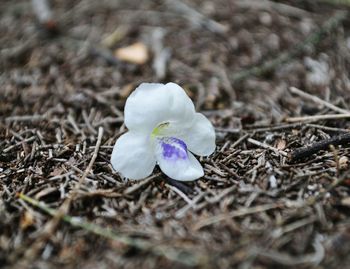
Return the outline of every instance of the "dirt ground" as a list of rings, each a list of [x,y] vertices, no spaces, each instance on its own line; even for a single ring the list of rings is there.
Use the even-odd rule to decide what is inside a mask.
[[[350,268],[350,134],[350,70],[349,1],[189,0],[130,1],[94,0],[51,1],[50,10],[40,9],[39,2],[2,0],[0,8],[0,268],[193,268]],[[115,140],[126,131],[123,121],[123,110],[126,98],[142,82],[176,82],[185,88],[199,111],[205,114],[216,128],[217,150],[213,155],[200,159],[206,176],[193,182],[183,183],[168,179],[157,167],[151,177],[142,181],[126,181],[113,171],[109,160]],[[120,48],[127,48],[136,43],[144,58],[126,59],[120,56]],[[136,56],[134,49],[127,55]]]

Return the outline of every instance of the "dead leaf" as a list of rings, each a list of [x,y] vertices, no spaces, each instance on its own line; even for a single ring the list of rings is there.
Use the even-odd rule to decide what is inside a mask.
[[[146,45],[140,42],[131,45],[123,48],[120,48],[116,50],[114,55],[120,60],[125,61],[127,62],[141,65],[147,62],[149,58],[149,54]]]
[[[29,211],[25,211],[25,212],[21,218],[20,222],[20,226],[22,230],[24,230],[28,228],[28,227],[33,225],[35,221],[34,219],[34,215]]]
[[[276,143],[276,148],[279,150],[284,150],[286,147],[286,141],[283,139],[278,139]]]

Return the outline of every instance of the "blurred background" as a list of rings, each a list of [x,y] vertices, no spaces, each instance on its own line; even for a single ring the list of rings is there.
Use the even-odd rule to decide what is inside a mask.
[[[1,1],[1,65],[2,99],[7,98],[1,105],[1,114],[20,114],[32,109],[41,114],[52,108],[52,101],[56,106],[64,101],[70,105],[91,108],[91,94],[104,93],[110,106],[119,105],[140,82],[163,82],[172,81],[181,84],[197,102],[197,107],[205,110],[230,109],[250,120],[277,122],[287,115],[298,113],[298,105],[286,90],[291,85],[313,93],[318,93],[327,99],[342,96],[349,91],[348,62],[350,41],[346,30],[337,22],[323,33],[317,34],[324,23],[338,11],[347,9],[348,1],[267,1],[263,0],[239,1],[220,0],[212,1],[81,1],[52,1],[35,0],[31,1]],[[350,97],[345,97],[344,102],[348,103]],[[311,36],[314,40],[306,39]]]

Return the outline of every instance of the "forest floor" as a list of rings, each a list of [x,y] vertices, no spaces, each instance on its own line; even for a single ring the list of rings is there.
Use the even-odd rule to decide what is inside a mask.
[[[0,7],[0,268],[7,268],[329,268],[350,268],[350,89],[349,72],[350,68],[349,1],[192,0],[126,1],[99,0],[51,1],[51,14],[43,9],[34,14],[30,0],[2,0]],[[175,82],[184,87],[194,102],[197,110],[205,114],[215,126],[217,137],[217,150],[213,155],[200,159],[206,175],[197,181],[183,183],[169,179],[157,168],[150,178],[140,181],[126,181],[113,171],[109,160],[115,140],[126,131],[123,121],[123,110],[126,98],[142,82]]]

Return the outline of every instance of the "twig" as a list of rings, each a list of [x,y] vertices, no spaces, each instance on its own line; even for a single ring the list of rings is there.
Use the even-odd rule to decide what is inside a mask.
[[[306,126],[314,128],[323,130],[333,132],[344,133],[344,132],[346,133],[350,131],[349,129],[339,128],[324,126],[316,124],[307,123]]]
[[[293,117],[289,117],[284,120],[287,122],[303,122],[307,121],[309,122],[322,120],[341,119],[349,119],[350,117],[350,113],[346,113],[348,114],[336,114],[318,115],[311,116]]]
[[[237,134],[241,133],[242,130],[239,128],[223,128],[217,127],[214,129],[218,132],[228,133],[233,134]]]
[[[313,33],[309,36],[299,45],[286,52],[281,54],[276,58],[269,61],[264,62],[262,65],[253,67],[239,72],[231,76],[232,82],[238,82],[243,80],[251,76],[261,76],[273,70],[282,64],[286,62],[300,54],[304,51],[311,46],[314,46],[322,40],[323,35],[329,32],[337,27],[347,16],[347,11],[339,11],[333,16],[325,22],[319,30]]]
[[[28,121],[30,122],[41,121],[47,119],[47,115],[45,114],[41,115],[33,115],[15,116],[8,117],[4,120],[7,122],[24,122]]]
[[[349,130],[347,129],[330,127],[317,124],[298,122],[295,123],[285,124],[273,126],[264,127],[260,127],[256,129],[253,128],[255,127],[245,129],[242,131],[247,132],[251,132],[255,134],[265,132],[270,132],[284,130],[296,128],[307,127],[319,129],[327,131],[336,132],[349,132]]]
[[[267,127],[260,126],[259,128],[254,127],[245,129],[244,131],[249,132],[247,131],[255,133],[268,132],[284,130],[295,128],[302,126],[305,126],[300,123],[294,123],[292,124],[287,124],[272,126],[270,125]]]
[[[192,208],[194,203],[193,202],[187,195],[177,188],[169,184],[165,184],[167,187],[177,194],[184,200],[188,203],[187,204],[191,206]]]
[[[295,267],[299,265],[299,266],[305,264],[312,264],[316,265],[320,263],[324,258],[325,254],[325,250],[321,242],[322,242],[322,236],[318,234],[315,238],[313,244],[314,249],[314,253],[310,254],[306,254],[299,256],[293,256],[289,254],[280,252],[263,249],[259,250],[256,254],[262,257],[271,259],[272,260],[279,264],[282,264],[286,266],[291,266]]]
[[[265,149],[268,149],[272,151],[285,157],[288,157],[288,153],[285,152],[281,150],[278,150],[278,149],[267,144],[256,140],[251,138],[248,138],[247,141],[248,142],[255,145]]]
[[[309,206],[313,205],[322,198],[328,193],[340,185],[349,178],[350,172],[350,170],[346,170],[341,176],[336,178],[328,187],[324,189],[316,196],[312,196],[307,199],[305,203],[305,205]]]
[[[305,99],[310,100],[314,102],[323,106],[323,107],[327,107],[333,110],[333,111],[345,114],[349,114],[350,112],[350,111],[340,108],[328,102],[323,100],[316,96],[312,95],[300,90],[295,87],[290,87],[289,90],[294,94],[296,94]]]
[[[6,153],[12,150],[12,149],[17,147],[18,146],[23,145],[21,144],[26,143],[34,141],[36,138],[36,136],[31,136],[33,137],[30,137],[21,141],[20,141],[17,143],[8,147],[3,150],[3,153]]]
[[[160,173],[156,173],[156,174],[147,178],[136,184],[135,184],[128,188],[124,191],[124,195],[128,195],[134,192],[148,184],[155,178],[156,178],[162,174]]]
[[[193,188],[192,188],[183,182],[172,179],[169,177],[167,177],[166,180],[170,185],[175,187],[181,191],[182,192],[186,194],[192,194],[194,192]]]
[[[99,127],[98,132],[98,136],[93,155],[89,163],[82,176],[79,180],[77,187],[74,189],[78,190],[81,186],[87,176],[91,171],[93,165],[98,155],[98,153],[101,143],[104,130],[103,127]]]
[[[40,235],[30,248],[27,249],[24,255],[25,259],[29,259],[30,260],[36,257],[38,253],[43,246],[49,237],[53,234],[61,220],[64,216],[69,211],[70,205],[73,199],[78,195],[78,191],[84,181],[86,177],[90,172],[93,165],[97,157],[103,134],[103,129],[101,126],[98,131],[98,137],[94,152],[89,164],[72,192],[72,195],[67,198],[60,207],[54,214],[49,213],[54,217],[47,222],[46,222],[44,226]],[[23,261],[19,261],[18,266],[22,266]]]
[[[224,34],[227,32],[228,28],[225,26],[213,20],[206,17],[193,8],[189,6],[180,0],[166,0],[165,3],[171,7],[172,7],[178,11],[179,13],[184,14],[187,19],[191,21],[194,25],[200,26],[206,28],[211,31],[218,34]]]
[[[62,215],[62,220],[66,222],[75,227],[78,227],[85,230],[100,236],[119,242],[128,246],[131,246],[141,250],[148,251],[158,256],[162,256],[170,260],[174,261],[190,266],[195,266],[206,260],[205,256],[201,256],[182,250],[177,250],[177,249],[162,245],[154,244],[148,241],[134,238],[129,236],[123,235],[111,229],[105,228],[83,220],[78,217],[72,217],[67,214]],[[59,214],[58,210],[53,209],[44,204],[44,203],[29,197],[24,194],[20,193],[19,198],[28,203],[42,210],[47,214],[52,216],[56,216]]]
[[[290,16],[299,17],[309,16],[308,12],[302,9],[289,5],[282,3],[275,2],[266,0],[238,0],[240,1],[235,1],[235,5],[236,5],[241,8],[246,8],[257,9],[268,10],[268,11],[272,9],[276,10],[278,13],[285,14]]]
[[[198,230],[202,228],[222,221],[236,217],[238,217],[256,213],[263,212],[280,207],[281,205],[277,203],[262,205],[248,208],[244,207],[232,212],[226,213],[225,213],[212,217],[208,218],[198,223],[195,226],[194,230]]]
[[[312,223],[316,221],[316,218],[313,216],[300,220],[296,221],[290,224],[284,225],[286,226],[279,227],[271,232],[271,236],[274,238],[277,238],[286,233],[288,233],[295,230],[296,229],[298,229],[304,226]]]
[[[336,176],[339,177],[340,172],[340,168],[339,159],[338,152],[334,146],[335,145],[330,145],[329,147],[332,152],[333,152],[334,160],[336,164],[336,172],[337,170]]]
[[[328,149],[330,145],[336,146],[337,145],[342,145],[350,143],[350,133],[345,133],[347,134],[343,134],[321,141],[317,142],[309,146],[298,148],[294,150],[290,156],[291,161],[296,161],[309,157],[314,154],[321,150],[323,150]]]

